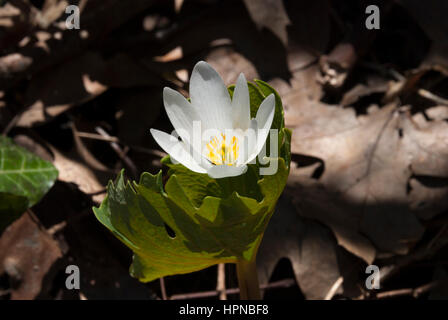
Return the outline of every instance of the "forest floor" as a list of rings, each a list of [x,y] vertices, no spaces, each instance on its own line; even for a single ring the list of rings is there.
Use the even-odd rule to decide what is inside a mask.
[[[293,129],[292,142],[293,163],[287,186],[266,232],[258,257],[260,281],[267,299],[448,299],[448,22],[444,15],[448,10],[448,3],[443,0],[422,3],[418,0],[362,1],[305,1],[133,0],[132,5],[122,0],[90,0],[68,1],[80,7],[80,31],[65,28],[67,0],[12,0],[0,3],[0,131],[19,145],[52,162],[59,171],[59,178],[47,195],[7,229],[0,238],[0,299],[238,299],[235,266],[229,265],[212,267],[192,274],[174,276],[144,284],[129,276],[132,253],[94,218],[92,211],[105,197],[107,183],[124,167],[129,179],[137,180],[142,172],[157,173],[162,167],[159,161],[164,155],[148,132],[151,127],[170,132],[170,124],[163,107],[162,90],[166,85],[187,95],[190,72],[197,61],[204,60],[211,64],[230,86],[242,71],[248,80],[262,79],[275,88],[283,99],[286,127]],[[77,265],[81,271],[81,290],[66,290],[66,265]],[[381,15],[379,31],[366,29],[366,7],[377,2]],[[380,269],[380,289],[366,289],[366,267],[374,264]]]

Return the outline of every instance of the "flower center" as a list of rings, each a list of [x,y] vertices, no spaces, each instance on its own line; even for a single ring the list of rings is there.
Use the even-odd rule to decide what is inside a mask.
[[[238,140],[234,135],[228,142],[226,139],[226,135],[222,134],[219,136],[214,136],[207,145],[208,153],[207,155],[209,160],[216,165],[227,165],[231,166],[234,165],[238,157],[239,148],[238,145]]]

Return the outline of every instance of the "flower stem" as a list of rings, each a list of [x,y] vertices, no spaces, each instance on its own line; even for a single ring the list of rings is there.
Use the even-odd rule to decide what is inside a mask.
[[[240,259],[237,263],[237,273],[239,285],[240,293],[240,300],[261,300],[261,296],[260,291],[255,260],[251,261],[243,260],[245,259]]]

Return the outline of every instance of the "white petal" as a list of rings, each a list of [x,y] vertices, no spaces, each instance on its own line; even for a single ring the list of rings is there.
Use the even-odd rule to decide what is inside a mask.
[[[246,164],[250,162],[257,156],[256,149],[256,145],[258,133],[258,128],[256,119],[250,119],[250,127],[245,131],[243,136],[238,139],[242,142],[239,145],[239,152],[237,164]]]
[[[178,92],[170,88],[165,87],[163,93],[163,98],[166,111],[169,118],[174,128],[179,135],[183,141],[190,143],[192,138],[193,125],[193,121],[200,121],[200,117],[198,115],[196,111],[186,99]]]
[[[201,173],[205,173],[208,171],[195,161],[195,160],[186,150],[182,142],[175,137],[159,130],[151,129],[150,131],[153,137],[163,150],[171,156],[176,161],[180,163],[189,169],[195,172]]]
[[[231,102],[229,93],[222,79],[219,75],[210,65],[203,61],[199,61],[194,68],[190,80],[190,93],[192,105],[193,105],[201,119],[205,128],[214,128],[222,130],[232,128],[231,113]]]
[[[181,145],[184,149],[186,153],[192,157],[195,163],[199,164],[202,168],[206,169],[206,170],[212,166],[212,165],[209,160],[205,157],[202,156],[201,153],[197,152],[193,146],[183,142],[181,142]]]
[[[258,127],[257,140],[256,154],[258,155],[262,149],[265,143],[271,127],[275,112],[275,98],[274,94],[271,94],[263,101],[259,108],[257,112],[256,118]]]
[[[233,96],[232,103],[232,108],[233,128],[237,128],[245,130],[249,127],[250,123],[250,100],[248,87],[247,82],[245,76],[241,73],[238,78]]]
[[[227,177],[231,177],[238,176],[245,173],[247,170],[247,166],[245,165],[239,166],[218,165],[214,166],[213,166],[207,170],[208,175],[212,178],[214,179],[218,179]]]

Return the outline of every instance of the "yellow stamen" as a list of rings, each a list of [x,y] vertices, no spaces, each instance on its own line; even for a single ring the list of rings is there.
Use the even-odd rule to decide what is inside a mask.
[[[209,160],[216,165],[223,165],[223,164],[231,166],[234,165],[238,157],[239,148],[238,145],[238,140],[234,135],[228,145],[226,142],[226,135],[221,133],[221,139],[218,138],[218,136],[213,137],[207,145],[208,153],[207,155]]]

